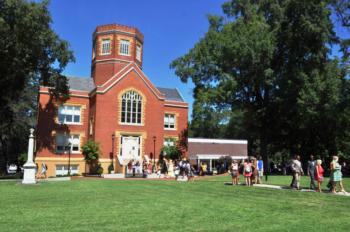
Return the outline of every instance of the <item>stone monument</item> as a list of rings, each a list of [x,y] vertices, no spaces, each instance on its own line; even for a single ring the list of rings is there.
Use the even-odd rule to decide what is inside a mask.
[[[34,129],[31,128],[30,131],[29,141],[28,148],[28,155],[27,162],[23,165],[24,173],[22,183],[23,184],[36,184],[35,174],[36,172],[36,166],[34,162],[33,161],[34,141],[34,134],[33,136]]]

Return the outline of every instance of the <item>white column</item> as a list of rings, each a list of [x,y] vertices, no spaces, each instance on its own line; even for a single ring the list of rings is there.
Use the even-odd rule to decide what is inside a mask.
[[[200,171],[201,167],[200,166],[200,160],[201,159],[197,158],[197,171]]]
[[[212,172],[212,159],[210,159],[210,172]]]
[[[34,129],[30,129],[30,133],[28,147],[28,156],[27,161],[24,165],[23,167],[24,171],[24,175],[23,177],[22,184],[34,184],[36,183],[35,176],[36,170],[36,166],[34,162],[33,161],[34,141],[34,134],[33,136]]]

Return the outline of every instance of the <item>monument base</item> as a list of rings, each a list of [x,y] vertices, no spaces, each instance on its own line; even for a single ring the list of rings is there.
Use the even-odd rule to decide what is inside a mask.
[[[22,184],[35,184],[37,183],[35,177],[36,169],[36,165],[33,163],[26,163],[23,167],[24,171],[23,180],[22,179]]]

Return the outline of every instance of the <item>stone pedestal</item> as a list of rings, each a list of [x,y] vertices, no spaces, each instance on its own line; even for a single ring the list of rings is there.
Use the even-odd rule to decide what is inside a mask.
[[[36,184],[35,174],[36,172],[36,166],[34,162],[33,161],[34,143],[34,134],[33,136],[34,129],[30,129],[29,143],[28,146],[28,155],[27,162],[23,165],[24,173],[22,183],[23,184]]]

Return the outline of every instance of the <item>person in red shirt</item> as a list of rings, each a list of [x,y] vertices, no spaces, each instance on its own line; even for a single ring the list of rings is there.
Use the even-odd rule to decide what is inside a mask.
[[[322,160],[318,159],[316,162],[315,175],[315,179],[317,182],[317,187],[316,191],[319,192],[321,192],[321,186],[324,178],[323,174],[324,176],[324,170],[321,165],[322,164]]]

